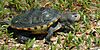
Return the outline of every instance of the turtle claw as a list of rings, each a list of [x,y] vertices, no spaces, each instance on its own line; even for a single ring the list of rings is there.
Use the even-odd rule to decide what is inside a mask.
[[[49,40],[51,39],[45,39],[45,43],[47,44],[51,44],[53,43]]]

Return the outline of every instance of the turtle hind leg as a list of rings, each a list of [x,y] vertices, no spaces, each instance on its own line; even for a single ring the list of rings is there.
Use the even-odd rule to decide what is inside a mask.
[[[19,43],[25,44],[25,42],[27,42],[30,38],[22,35],[18,35],[17,40]]]
[[[50,39],[52,35],[53,35],[55,31],[59,30],[62,26],[59,22],[58,22],[56,26],[54,27],[50,27],[48,31],[48,34],[45,39],[46,43],[50,43],[49,44],[51,43]]]
[[[22,44],[26,44],[24,43],[28,42],[28,40],[30,40],[34,38],[33,34],[32,36],[30,32],[24,31],[26,32],[17,32],[19,33],[15,34],[16,36],[15,37],[17,38],[16,41]]]

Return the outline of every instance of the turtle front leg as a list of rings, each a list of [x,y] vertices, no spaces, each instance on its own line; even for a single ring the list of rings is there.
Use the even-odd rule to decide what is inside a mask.
[[[53,26],[52,28],[51,26],[48,31],[48,34],[45,39],[46,43],[51,43],[50,39],[53,34],[54,30]]]
[[[46,43],[50,43],[49,44],[51,43],[50,39],[52,35],[53,35],[55,31],[59,30],[62,26],[58,21],[58,24],[54,27],[50,27],[48,31],[48,34],[45,39]]]

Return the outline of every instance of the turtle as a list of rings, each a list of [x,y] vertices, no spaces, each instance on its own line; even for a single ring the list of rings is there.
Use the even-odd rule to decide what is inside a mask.
[[[50,39],[51,37],[54,33],[55,32],[65,26],[62,26],[66,24],[64,23],[71,23],[69,24],[76,22],[74,21],[78,21],[80,19],[80,15],[78,13],[74,12],[75,13],[70,12],[66,12],[68,11],[62,13],[57,10],[50,8],[36,8],[38,9],[33,9],[29,11],[27,11],[24,13],[15,17],[11,20],[11,23],[9,27],[8,26],[8,30],[15,30],[20,31],[17,33],[19,33],[18,38],[21,43],[23,43],[29,39],[28,35],[30,34],[31,37],[34,33],[35,36],[35,34],[39,36],[39,34],[42,34],[47,36],[44,38],[46,42],[47,43],[51,43]],[[17,31],[13,31],[15,32]],[[20,35],[21,34],[23,35]]]

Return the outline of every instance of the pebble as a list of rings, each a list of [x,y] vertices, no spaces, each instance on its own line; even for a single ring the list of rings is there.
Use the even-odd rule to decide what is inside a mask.
[[[6,43],[4,41],[0,39],[0,43],[1,45]]]
[[[97,26],[100,26],[100,19],[97,23]]]

